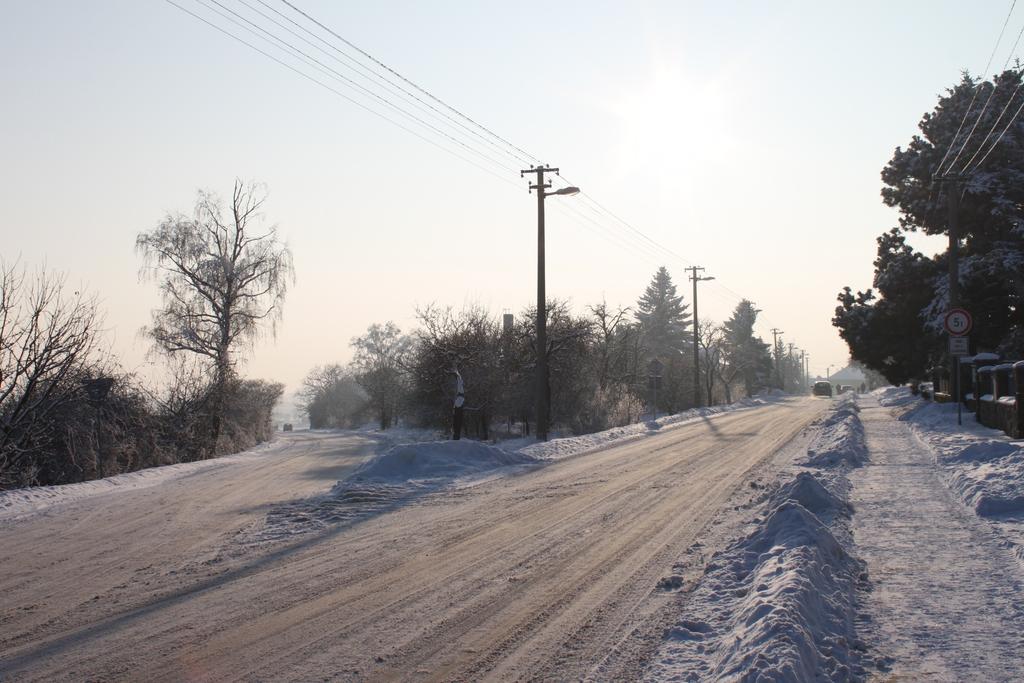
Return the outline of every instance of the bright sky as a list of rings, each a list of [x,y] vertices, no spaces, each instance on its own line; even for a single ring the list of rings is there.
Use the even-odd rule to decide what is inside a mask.
[[[579,197],[555,197],[548,200],[548,293],[582,308],[605,297],[612,304],[633,305],[659,264],[665,264],[690,303],[685,265],[698,264],[717,280],[701,285],[700,316],[724,320],[742,293],[763,309],[762,336],[773,326],[811,355],[812,373],[843,364],[848,353],[829,322],[841,286],[870,287],[876,236],[895,225],[896,213],[881,204],[879,172],[896,146],[908,143],[921,116],[964,69],[982,70],[1010,5],[1002,1],[837,2],[341,2],[294,0],[295,4],[426,89],[553,166],[614,213],[685,259],[650,255],[624,227],[611,239],[554,206],[581,206]],[[2,256],[58,271],[101,295],[114,344],[129,369],[145,370],[146,341],[137,335],[158,300],[154,283],[139,281],[134,236],[154,226],[167,211],[191,211],[197,187],[229,194],[236,175],[268,184],[267,216],[292,246],[297,274],[277,336],[257,345],[245,373],[283,381],[293,391],[312,365],[350,359],[349,340],[372,323],[392,320],[410,330],[416,305],[482,303],[496,313],[520,310],[535,299],[536,204],[515,171],[503,171],[512,186],[394,127],[159,0],[38,1],[6,4],[0,31]],[[193,0],[176,1],[229,27]],[[942,243],[916,241],[931,254]],[[1011,20],[1010,39],[1024,18]]]

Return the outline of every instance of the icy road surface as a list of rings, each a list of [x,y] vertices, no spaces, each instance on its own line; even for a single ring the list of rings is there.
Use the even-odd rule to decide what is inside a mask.
[[[164,481],[146,489],[119,491],[64,503],[26,517],[0,520],[0,680],[443,680],[520,679],[575,680],[587,676],[629,629],[653,610],[649,596],[659,580],[755,468],[798,433],[827,406],[825,401],[791,399],[770,405],[704,419],[615,447],[463,487],[429,493],[394,511],[302,535],[297,540],[254,546],[241,542],[272,506],[326,491],[374,452],[374,443],[357,436],[298,434],[284,438],[268,455]]]

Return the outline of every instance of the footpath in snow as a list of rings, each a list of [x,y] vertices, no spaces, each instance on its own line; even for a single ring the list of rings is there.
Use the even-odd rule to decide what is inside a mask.
[[[917,437],[929,447],[946,483],[965,503],[994,527],[1024,565],[1024,440],[1012,440],[1001,431],[979,424],[972,413],[963,411],[961,426],[957,424],[955,405],[924,401],[912,395],[908,388],[891,387],[875,393],[881,406],[890,408],[897,417],[908,425]]]
[[[937,466],[932,450],[916,437],[909,423],[899,420],[873,396],[861,397],[861,416],[870,460],[850,476],[854,514],[852,528],[858,554],[867,564],[872,590],[863,593],[858,632],[876,655],[878,674],[886,680],[942,681],[1024,681],[1024,576],[1021,565],[984,519],[963,503],[981,500],[961,486],[962,500],[943,480],[950,473]],[[881,394],[884,403],[895,405],[900,395],[892,391]],[[998,481],[992,491],[1002,490]]]

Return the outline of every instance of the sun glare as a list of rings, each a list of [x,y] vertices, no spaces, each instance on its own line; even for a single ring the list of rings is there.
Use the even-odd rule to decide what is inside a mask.
[[[660,67],[634,89],[625,89],[612,106],[612,110],[622,122],[622,132],[619,144],[620,161],[629,166],[643,165],[655,171],[666,181],[674,183],[694,178],[702,165],[723,163],[724,155],[735,147],[730,129],[731,112],[727,95],[719,83],[689,76],[677,69]]]

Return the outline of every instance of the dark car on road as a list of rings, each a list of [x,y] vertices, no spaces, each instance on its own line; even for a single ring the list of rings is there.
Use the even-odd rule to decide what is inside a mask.
[[[814,383],[812,391],[813,395],[818,396],[824,396],[831,397],[833,393],[832,386],[829,381],[819,381]]]

